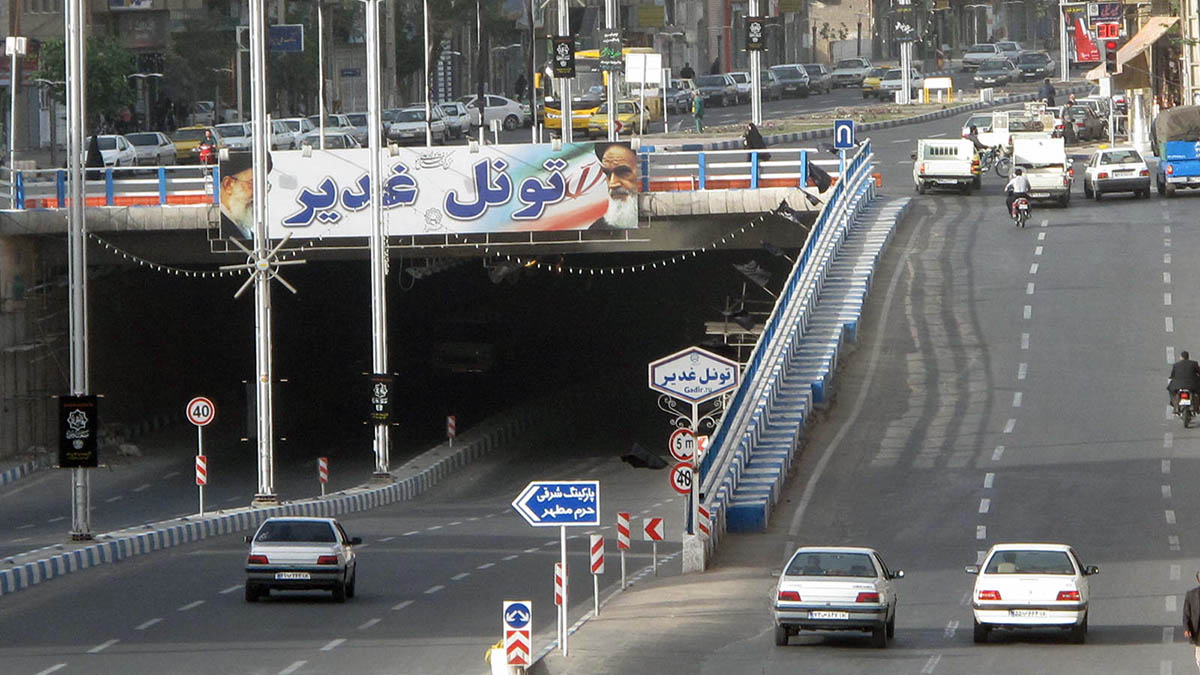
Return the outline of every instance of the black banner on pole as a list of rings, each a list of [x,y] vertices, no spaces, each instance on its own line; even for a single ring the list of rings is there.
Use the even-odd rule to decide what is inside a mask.
[[[59,454],[58,460],[60,468],[94,468],[98,466],[98,422],[97,397],[93,395],[73,396],[59,396]]]
[[[916,36],[916,30],[915,26],[916,22],[912,5],[905,3],[893,7],[893,23],[892,30],[893,38],[900,41],[913,41]]]
[[[623,43],[620,31],[613,30],[602,33],[601,46],[599,53],[599,66],[602,71],[613,72],[624,72]]]
[[[765,35],[766,17],[746,17],[746,51],[762,51],[766,49],[765,40]]]
[[[572,78],[576,77],[575,60],[575,49],[573,36],[553,36],[553,77],[558,78]]]
[[[386,374],[370,374],[370,411],[368,421],[373,424],[390,424],[393,416],[393,399],[394,379],[392,375]]]

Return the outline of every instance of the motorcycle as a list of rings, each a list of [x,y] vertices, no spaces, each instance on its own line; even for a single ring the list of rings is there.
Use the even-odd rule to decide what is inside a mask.
[[[1176,395],[1176,400],[1175,413],[1182,417],[1184,427],[1189,428],[1192,416],[1196,413],[1192,398],[1192,392],[1187,389],[1179,389]]]
[[[1030,204],[1028,199],[1024,197],[1019,197],[1013,201],[1011,212],[1011,216],[1017,227],[1024,228],[1030,214]]]
[[[980,155],[980,160],[981,172],[985,173],[990,169],[994,169],[997,175],[1003,177],[1007,177],[1011,171],[1012,165],[1011,158],[1006,154],[1001,146],[993,146]]]

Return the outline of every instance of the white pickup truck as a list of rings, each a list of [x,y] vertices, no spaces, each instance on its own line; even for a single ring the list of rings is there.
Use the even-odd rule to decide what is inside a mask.
[[[918,139],[916,152],[911,156],[914,161],[912,174],[916,191],[921,194],[932,188],[955,188],[965,193],[980,186],[980,161],[972,142],[964,139]]]
[[[979,133],[980,142],[989,147],[1000,146],[1008,147],[1013,141],[1023,138],[1050,138],[1054,129],[1054,117],[1043,110],[1001,111],[993,112],[993,122],[990,129]]]
[[[1016,138],[1013,143],[1013,168],[1022,168],[1030,183],[1030,198],[1037,200],[1055,199],[1064,207],[1069,205],[1074,172],[1065,152],[1065,146],[1062,138]]]

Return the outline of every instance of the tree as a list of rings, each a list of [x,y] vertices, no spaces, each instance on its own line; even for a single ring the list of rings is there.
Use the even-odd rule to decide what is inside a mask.
[[[89,36],[86,45],[86,59],[87,79],[86,104],[88,119],[85,123],[85,128],[94,128],[101,118],[112,119],[119,115],[122,109],[133,104],[135,93],[128,80],[127,76],[135,71],[136,63],[135,55],[127,49],[115,38],[107,36]],[[65,43],[61,40],[50,40],[42,43],[39,55],[39,69],[34,73],[34,77],[55,81],[66,81],[65,54]],[[47,90],[48,94],[60,103],[66,103],[66,88],[55,87]]]
[[[513,19],[505,15],[505,0],[440,0],[430,3],[430,63],[435,63],[440,59],[443,49],[443,42],[451,38],[454,30],[461,30],[468,43],[475,44],[477,7],[481,18],[483,37],[483,58],[489,58],[488,46],[490,42],[509,41],[519,39]],[[396,43],[395,48],[398,77],[409,85],[419,85],[424,66],[423,51],[423,8],[421,2],[411,2],[396,10]],[[460,62],[459,66],[465,80],[473,80],[466,74],[479,71],[493,72],[486,64]],[[423,96],[424,92],[418,91],[417,96]]]

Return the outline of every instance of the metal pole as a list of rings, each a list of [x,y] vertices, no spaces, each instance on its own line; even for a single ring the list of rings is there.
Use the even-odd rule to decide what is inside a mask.
[[[624,589],[626,588],[626,569],[625,550],[621,548],[620,552],[621,572],[621,588]]]
[[[423,22],[424,45],[424,72],[425,112],[426,147],[432,147],[432,132],[431,128],[432,112],[431,92],[429,87],[430,79],[430,33],[428,0],[424,0],[423,6],[424,16]]]
[[[199,495],[199,515],[204,516],[204,484],[198,485]],[[197,455],[198,457],[203,455],[202,442],[202,426],[197,426]]]
[[[243,90],[244,86],[243,81],[243,55],[247,50],[242,45],[240,37],[241,33],[239,25],[237,36],[237,92],[236,97],[239,122],[245,122],[243,99]]]
[[[561,78],[560,86],[562,139],[563,143],[571,143],[573,136],[573,124],[571,78]],[[569,23],[568,0],[558,0],[558,31],[560,36],[569,36]],[[564,640],[564,655],[565,653],[565,638]]]
[[[539,140],[539,127],[537,111],[537,90],[535,83],[536,59],[535,55],[536,43],[536,33],[534,27],[534,3],[538,0],[530,0],[528,7],[528,14],[530,45],[527,67],[527,75],[530,97],[531,119],[531,142],[536,144]]]
[[[260,262],[266,260],[271,250],[267,234],[267,159],[270,135],[268,125],[266,81],[266,14],[264,0],[249,0],[250,28],[250,58],[252,149],[254,248],[255,258]],[[261,269],[255,274],[256,374],[256,394],[257,408],[256,431],[258,486],[254,501],[257,504],[274,504],[278,502],[274,484],[273,431],[273,353],[271,297],[271,276]]]
[[[318,93],[319,115],[319,139],[320,149],[325,150],[326,107],[325,102],[325,75],[323,9],[323,0],[318,0],[317,7],[318,29],[318,60],[319,82]]]
[[[569,589],[566,555],[566,526],[560,526],[560,558],[562,574],[562,606],[561,619],[562,623],[561,632],[562,636],[561,645],[561,652],[564,656],[568,656],[568,587]]]
[[[616,92],[617,82],[617,71],[610,71],[606,74],[608,79],[607,96],[607,118],[608,140],[612,142],[618,140],[618,133],[616,128],[617,118],[617,112],[616,108],[617,102]],[[605,0],[605,26],[608,31],[616,30],[616,13],[615,0]]]
[[[752,122],[756,125],[762,125],[761,72],[761,52],[756,50],[750,52],[751,100],[751,114]],[[755,17],[759,17],[759,0],[749,0],[749,15]]]
[[[84,40],[83,0],[68,0],[65,15],[67,54],[66,67],[68,114],[68,168],[69,196],[68,219],[70,369],[70,390],[73,395],[87,395],[89,388],[86,224],[84,207],[85,189],[83,165],[84,141],[84,127],[86,120],[86,72],[84,68],[86,48]],[[90,474],[86,468],[76,468],[71,470],[72,492],[72,520],[71,539],[90,541],[93,537],[90,526]]]
[[[382,141],[380,137],[382,126],[379,53],[379,0],[366,0],[367,43],[368,129],[370,204],[373,227],[370,242],[372,327],[372,352],[373,372],[383,374],[388,372],[386,298],[386,233],[382,210],[382,200],[378,188],[382,183]],[[390,427],[386,424],[375,424],[374,429],[374,449],[376,464],[373,479],[389,480]]]
[[[692,413],[690,421],[694,445],[692,459],[692,478],[687,500],[687,510],[685,526],[685,532],[690,535],[694,535],[698,533],[696,525],[698,521],[699,500],[698,487],[699,483],[698,440],[697,442],[699,425],[698,416],[698,407],[697,403],[692,403]]]
[[[9,153],[8,164],[11,177],[15,167],[15,149],[17,105],[17,86],[18,76],[17,51],[14,47],[10,54],[10,110],[8,136]],[[12,185],[12,203],[15,203],[15,180],[9,178]]]
[[[599,612],[599,601],[598,597],[599,589],[598,578],[598,574],[593,574],[594,607],[593,616],[598,616]]]
[[[1060,79],[1065,82],[1070,80],[1069,69],[1069,65],[1067,24],[1067,20],[1064,3],[1060,0],[1058,7],[1060,30],[1060,60],[1061,64]]]

